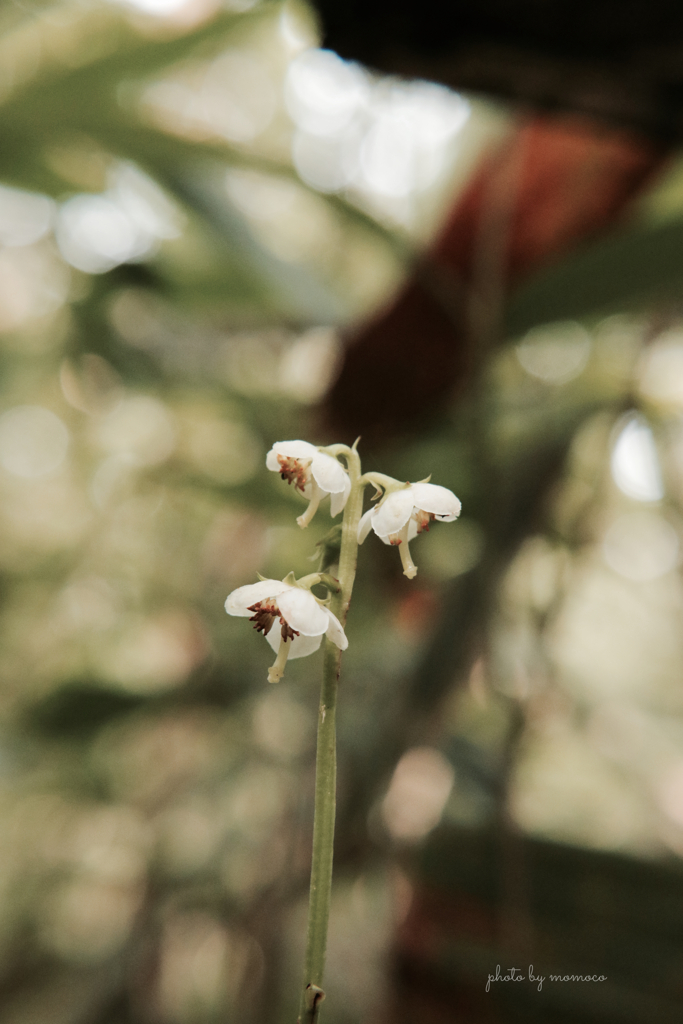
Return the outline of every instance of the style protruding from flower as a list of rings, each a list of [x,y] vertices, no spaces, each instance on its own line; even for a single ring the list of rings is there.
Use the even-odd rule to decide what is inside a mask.
[[[269,470],[279,473],[283,479],[292,484],[309,500],[309,508],[296,520],[301,528],[307,527],[315,514],[321,501],[329,495],[331,516],[335,517],[345,507],[351,488],[348,472],[334,456],[327,451],[303,440],[275,442],[266,459],[266,465]]]
[[[282,677],[287,660],[307,656],[319,648],[324,634],[343,651],[349,646],[343,627],[335,615],[310,591],[309,587],[325,581],[322,574],[314,574],[297,581],[291,573],[285,580],[262,579],[257,583],[240,587],[230,594],[225,603],[226,612],[231,615],[249,618],[258,632],[262,632],[278,657],[268,673],[268,682],[278,682]]]
[[[363,515],[358,526],[358,543],[363,543],[371,528],[387,544],[398,546],[405,575],[411,579],[417,575],[417,568],[411,558],[409,542],[422,532],[428,531],[431,521],[452,522],[460,515],[461,503],[452,491],[446,488],[426,481],[403,485],[379,474],[369,473],[367,480],[377,484],[386,491],[382,500]]]

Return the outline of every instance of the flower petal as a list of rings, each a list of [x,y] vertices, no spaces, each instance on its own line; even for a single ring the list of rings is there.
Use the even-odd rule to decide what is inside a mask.
[[[416,507],[436,516],[442,521],[453,521],[459,516],[461,509],[461,502],[452,491],[442,486],[429,483],[417,483],[412,485],[414,503]]]
[[[408,520],[413,512],[414,505],[413,488],[407,487],[400,490],[389,493],[375,510],[372,519],[372,527],[376,534],[383,538],[391,534],[398,533]]]
[[[418,524],[413,517],[409,520],[406,540],[409,542],[415,539],[418,535]],[[384,544],[391,546],[392,543],[388,536],[380,538]]]
[[[281,471],[281,467],[278,461],[278,454],[273,448],[267,453],[266,460],[266,466],[268,470],[279,472]]]
[[[336,458],[323,452],[315,452],[311,466],[312,475],[320,487],[328,493],[339,493],[345,490],[348,474]]]
[[[357,535],[358,543],[362,544],[370,531],[372,524],[372,517],[376,510],[375,506],[373,506],[364,513],[359,522]]]
[[[291,628],[304,635],[309,636],[319,635],[325,632],[328,626],[327,614],[311,592],[297,587],[288,587],[286,592],[282,593],[278,600],[278,605],[283,616]]]
[[[295,440],[291,441],[276,442],[266,456],[266,465],[269,470],[277,472],[281,472],[281,466],[278,460],[278,456],[300,460],[304,462],[312,460],[317,451],[314,445],[302,440]]]
[[[336,517],[340,511],[344,508],[349,496],[351,488],[350,478],[346,475],[344,492],[331,492],[331,501],[330,512],[332,517]]]
[[[286,458],[290,458],[306,460],[311,459],[318,454],[317,449],[314,445],[306,441],[300,440],[292,440],[274,443],[267,457],[267,467],[271,468],[268,464],[268,460],[274,453],[276,465],[275,468],[279,468],[279,464],[277,464],[277,456],[280,455]]]
[[[253,614],[249,608],[253,605],[268,598],[280,596],[286,589],[290,589],[289,585],[278,580],[266,579],[253,584],[240,587],[229,594],[225,603],[225,611],[231,615],[249,617]]]
[[[326,631],[327,637],[342,650],[346,650],[348,646],[348,640],[341,624],[335,615],[327,608],[326,611],[329,621],[328,627]]]
[[[288,656],[288,660],[294,659],[306,656],[315,652],[320,647],[322,640],[322,634],[315,636],[306,636],[302,635],[294,637],[291,643],[291,648]],[[281,631],[277,622],[266,636],[267,641],[275,652],[279,653],[281,637]]]

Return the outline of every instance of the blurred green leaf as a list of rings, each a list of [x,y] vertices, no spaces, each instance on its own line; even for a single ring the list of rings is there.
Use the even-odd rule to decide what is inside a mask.
[[[677,220],[663,225],[629,228],[596,242],[556,264],[546,268],[520,287],[510,300],[505,319],[507,337],[517,337],[539,324],[570,319],[578,319],[619,310],[636,308],[655,299],[678,294],[683,283],[683,221]]]
[[[86,738],[111,721],[139,708],[144,702],[144,698],[118,690],[104,689],[94,681],[71,682],[49,693],[44,699],[33,706],[26,718],[28,727],[49,738]]]

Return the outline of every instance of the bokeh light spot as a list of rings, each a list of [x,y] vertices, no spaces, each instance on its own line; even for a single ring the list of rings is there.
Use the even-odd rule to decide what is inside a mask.
[[[631,498],[641,501],[652,502],[662,500],[664,493],[656,447],[650,428],[640,416],[630,413],[622,420],[617,439],[614,445],[611,458],[611,470],[614,481],[622,492]]]
[[[406,841],[415,841],[421,839],[439,822],[454,782],[454,772],[452,766],[438,750],[428,747],[417,747],[406,752],[397,764],[389,787],[381,806],[383,821],[394,838]]]
[[[677,409],[683,408],[683,330],[676,328],[663,334],[644,351],[640,366],[640,391],[648,399],[660,405],[673,407]]]
[[[52,412],[42,407],[26,405],[10,409],[0,417],[0,463],[5,470],[14,475],[26,479],[38,479],[52,474],[58,470],[66,457],[69,441],[69,433],[64,423]]]
[[[672,525],[654,512],[642,510],[621,515],[609,527],[603,541],[603,555],[608,565],[622,576],[636,582],[645,582],[659,578],[675,568],[679,559],[679,538]]]
[[[277,96],[268,68],[257,55],[235,50],[224,53],[211,64],[206,74],[201,92],[201,106],[205,120],[217,132],[231,141],[242,143],[250,142],[263,132],[271,122],[277,105]]]
[[[175,447],[175,429],[169,413],[163,403],[152,397],[140,395],[123,399],[99,424],[98,439],[102,447],[110,453],[130,459],[133,463],[146,466],[162,463],[171,455]]]
[[[46,196],[0,185],[0,242],[6,247],[19,247],[33,244],[45,236],[51,228],[55,206],[54,202]]]
[[[313,403],[322,399],[333,379],[341,358],[341,345],[337,333],[333,329],[321,327],[311,329],[298,338],[283,355],[280,368],[282,390],[290,394],[302,403]]]
[[[532,328],[516,347],[517,358],[522,366],[530,375],[547,383],[557,385],[566,383],[576,378],[583,370],[588,362],[591,346],[590,336],[580,324],[572,321],[568,321]]]
[[[285,84],[285,101],[289,112],[296,124],[303,130],[318,136],[328,136],[336,134],[347,127],[357,113],[369,101],[370,87],[368,74],[357,64],[345,62],[330,50],[310,49],[299,55],[290,63]]]
[[[124,163],[114,169],[110,175],[111,187],[103,194],[82,194],[74,196],[65,202],[59,210],[56,228],[56,239],[64,259],[73,266],[87,273],[104,273],[123,263],[142,259],[152,253],[160,239],[176,237],[181,229],[175,209],[155,182],[133,165]]]

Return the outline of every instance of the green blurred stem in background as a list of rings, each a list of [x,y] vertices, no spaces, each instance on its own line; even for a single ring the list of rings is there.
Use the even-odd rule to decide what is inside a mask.
[[[341,652],[335,644],[326,639],[318,722],[313,842],[308,922],[303,985],[298,1024],[311,1024],[318,1021],[321,1004],[324,998],[323,984],[331,894],[336,802],[336,708]],[[353,449],[339,444],[325,450],[331,454],[345,456],[351,483],[351,489],[344,513],[339,561],[340,591],[331,598],[331,609],[345,626],[356,570],[358,542],[357,535],[362,509],[365,482],[361,477],[360,459],[354,443]]]

